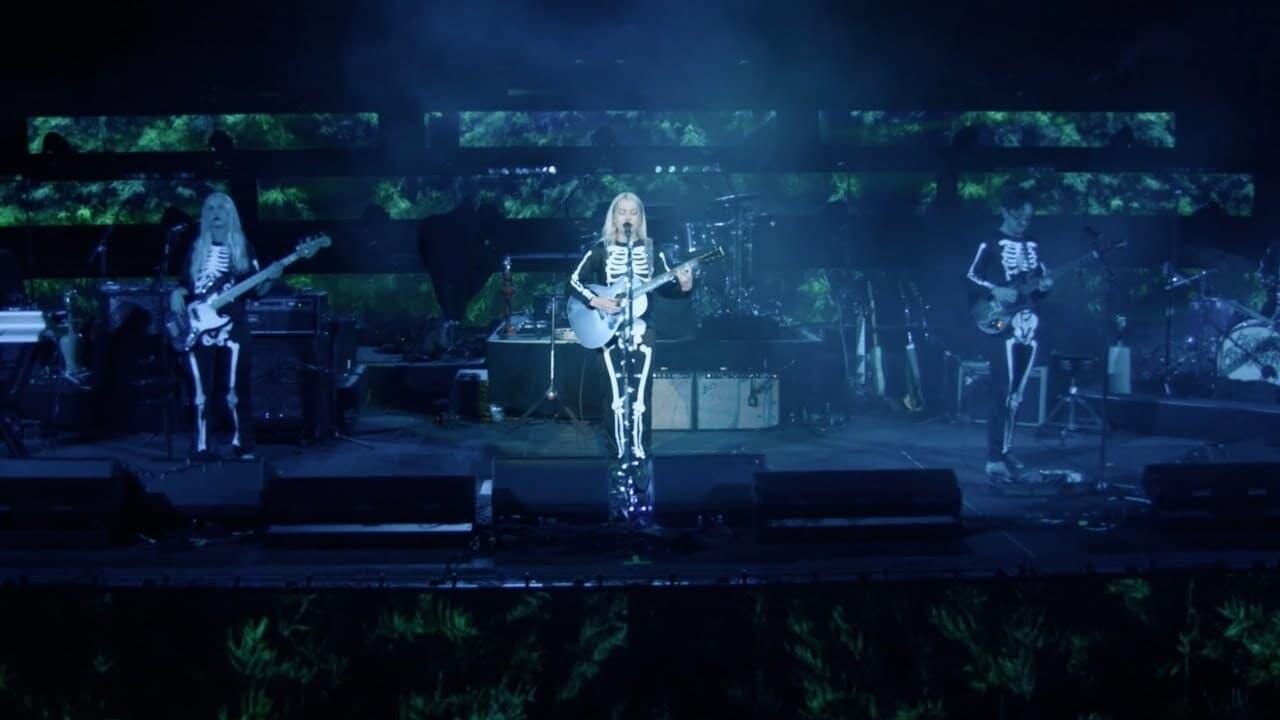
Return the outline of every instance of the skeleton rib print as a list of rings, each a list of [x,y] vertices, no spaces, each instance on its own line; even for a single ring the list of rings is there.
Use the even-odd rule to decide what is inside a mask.
[[[607,284],[611,284],[626,276],[627,270],[627,246],[613,244],[609,246],[605,266]],[[641,282],[649,280],[652,274],[652,268],[645,244],[638,244],[632,247],[632,258],[633,272],[637,280]]]
[[[197,276],[194,289],[197,294],[203,294],[209,291],[215,282],[229,272],[231,265],[231,258],[229,249],[223,245],[211,245],[202,267]]]
[[[1001,250],[1001,264],[1007,282],[1014,276],[1031,272],[1039,267],[1039,262],[1036,241],[1016,241],[1002,238],[999,242]]]

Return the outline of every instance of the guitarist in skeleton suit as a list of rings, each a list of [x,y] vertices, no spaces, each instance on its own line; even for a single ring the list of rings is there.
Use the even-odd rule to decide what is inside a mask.
[[[251,341],[244,298],[240,298],[221,309],[220,314],[232,321],[226,328],[201,339],[187,355],[186,364],[191,373],[196,421],[194,441],[194,458],[209,459],[213,457],[208,440],[209,397],[214,393],[220,360],[226,363],[226,392],[224,398],[233,424],[232,451],[236,457],[250,459],[254,457],[255,441],[252,420],[250,382]],[[203,204],[199,231],[189,255],[187,270],[183,275],[183,287],[171,299],[171,310],[182,313],[188,296],[198,297],[227,288],[259,270],[259,264],[243,232],[237,210],[230,197],[222,193],[212,193]],[[258,295],[266,294],[271,284],[268,280],[255,288]],[[280,276],[281,267],[274,263],[272,277]]]
[[[652,369],[654,330],[644,318],[636,316],[632,327],[621,327],[618,333],[602,350],[606,373],[610,377],[611,399],[606,417],[612,416],[612,432],[607,433],[613,462],[610,490],[610,510],[612,518],[645,523],[652,510],[651,495],[645,470],[646,444],[651,418],[647,411],[653,394],[649,379]],[[615,299],[595,294],[587,285],[610,285],[627,276],[629,258],[635,286],[648,281],[656,274],[670,269],[664,255],[654,252],[652,240],[648,237],[643,204],[636,195],[628,192],[615,196],[605,217],[600,243],[587,252],[571,273],[567,290],[593,308],[612,314],[626,311]],[[692,291],[693,273],[687,269],[677,272],[678,289],[668,284],[656,292],[669,297],[685,295]],[[631,415],[627,418],[625,399],[631,397]],[[662,269],[655,272],[655,260],[661,263]]]
[[[987,349],[992,390],[992,404],[988,424],[987,460],[985,470],[989,478],[998,482],[1015,481],[1023,465],[1011,452],[1015,424],[1014,420],[1036,358],[1038,346],[1036,334],[1040,320],[1035,306],[1050,290],[1052,281],[1041,258],[1039,244],[1026,235],[1034,209],[1023,191],[1014,189],[1002,197],[1001,208],[1002,223],[996,238],[980,243],[966,277],[977,286],[975,290],[1003,303],[1014,303],[1018,298],[1018,292],[1009,286],[1030,278],[1040,278],[1031,297],[1031,306],[1014,314],[1006,331],[992,337]]]

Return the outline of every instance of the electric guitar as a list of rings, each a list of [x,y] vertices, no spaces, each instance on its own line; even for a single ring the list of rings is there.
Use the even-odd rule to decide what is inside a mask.
[[[613,338],[626,316],[626,305],[631,303],[633,317],[641,317],[648,309],[648,293],[676,279],[676,273],[683,268],[693,269],[702,264],[723,258],[725,254],[723,248],[717,247],[654,277],[647,282],[635,286],[627,298],[626,279],[621,279],[608,286],[586,285],[594,294],[618,300],[624,311],[614,314],[610,314],[590,306],[576,295],[569,298],[567,307],[569,323],[581,346],[590,349],[601,348]]]
[[[905,394],[903,400],[903,407],[910,412],[919,412],[924,410],[924,399],[921,387],[921,377],[917,350],[911,330],[912,326],[912,320],[909,302],[903,285],[899,281],[899,290],[903,305],[906,327],[906,342],[905,351],[906,361]]]
[[[313,257],[322,247],[328,247],[333,243],[327,235],[321,234],[307,238],[300,242],[292,253],[243,280],[228,287],[207,293],[187,303],[184,313],[168,312],[165,324],[169,334],[172,347],[179,352],[189,352],[199,343],[210,345],[224,341],[230,329],[231,319],[219,314],[219,310],[272,277],[276,268],[282,269],[301,259]],[[180,288],[173,293],[185,295],[185,290]]]
[[[1055,280],[1068,271],[1089,260],[1101,258],[1104,254],[1128,244],[1126,240],[1106,247],[1098,247],[1041,276],[1032,276],[1028,273],[1017,281],[1000,287],[1006,287],[1015,290],[1018,296],[1011,302],[1003,302],[995,298],[993,294],[975,301],[969,310],[980,332],[990,335],[997,335],[1008,329],[1013,317],[1023,310],[1028,309],[1033,306],[1033,294],[1040,290],[1041,284],[1046,278]]]
[[[872,383],[872,391],[876,397],[885,397],[885,377],[883,365],[882,349],[878,337],[878,331],[874,293],[872,283],[868,279],[867,286],[869,305],[869,317],[871,345],[868,360]]]

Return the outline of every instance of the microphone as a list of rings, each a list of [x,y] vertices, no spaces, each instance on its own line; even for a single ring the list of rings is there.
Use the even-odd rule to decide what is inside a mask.
[[[632,231],[632,224],[629,222],[624,222],[623,227],[626,237],[629,241]]]
[[[89,257],[87,262],[91,263],[100,256],[106,252],[107,244],[115,226],[110,225],[103,231],[95,248]]]

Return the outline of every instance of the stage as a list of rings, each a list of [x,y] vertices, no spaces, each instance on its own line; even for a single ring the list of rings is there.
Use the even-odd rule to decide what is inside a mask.
[[[776,537],[747,522],[703,517],[643,532],[541,516],[512,523],[496,509],[504,487],[516,486],[522,501],[534,508],[558,466],[589,464],[603,454],[604,438],[596,425],[546,420],[442,423],[411,414],[380,412],[361,416],[350,439],[336,438],[307,445],[263,444],[264,463],[227,460],[204,468],[166,458],[161,435],[130,435],[92,443],[70,440],[37,450],[35,463],[61,459],[115,457],[168,512],[166,523],[148,525],[107,546],[7,544],[0,554],[4,582],[29,585],[279,587],[506,587],[634,584],[672,586],[1131,572],[1135,570],[1270,566],[1280,560],[1280,533],[1216,527],[1187,532],[1153,522],[1150,500],[1140,488],[1144,468],[1152,464],[1275,461],[1278,452],[1258,441],[1214,446],[1192,439],[1114,432],[1108,437],[1105,487],[1099,489],[1099,435],[1020,427],[1019,453],[1030,469],[1050,471],[1035,483],[993,487],[983,474],[984,425],[870,412],[834,425],[789,425],[762,431],[659,431],[652,440],[655,462],[694,463],[691,470],[758,458],[768,471],[906,471],[935,468],[953,471],[961,493],[960,523],[954,527],[899,526],[867,531]],[[430,483],[432,477],[474,480],[477,498],[475,523],[461,529],[444,522],[399,527],[393,532],[357,522],[327,533],[279,535],[260,513],[265,480],[271,473],[294,480],[294,498],[308,495],[296,481],[339,483],[353,509],[362,503],[360,478],[397,478],[407,483]],[[544,460],[539,478],[493,477],[495,468]],[[672,472],[655,480],[658,505],[674,495]],[[604,486],[584,489],[576,501],[590,513]],[[563,503],[572,486],[549,491]],[[875,476],[852,473],[846,482]]]

